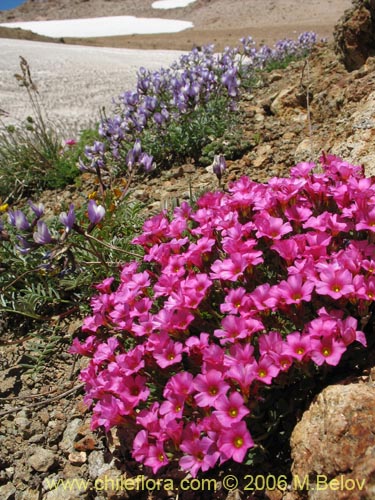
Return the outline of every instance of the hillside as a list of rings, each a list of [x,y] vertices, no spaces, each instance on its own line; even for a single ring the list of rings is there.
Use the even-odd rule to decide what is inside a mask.
[[[294,0],[249,0],[245,2],[241,0],[199,0],[183,8],[164,10],[151,9],[151,0],[79,0],[73,1],[43,0],[39,1],[27,0],[24,4],[12,10],[0,12],[0,22],[28,21],[33,20],[67,19],[123,15],[177,19],[193,22],[194,28],[181,33],[162,35],[112,37],[93,39],[66,40],[65,42],[132,48],[190,50],[193,45],[200,46],[210,43],[215,43],[216,47],[221,50],[226,46],[234,46],[242,36],[250,34],[259,42],[271,44],[285,37],[292,37],[304,31],[316,31],[320,37],[331,37],[333,27],[336,21],[351,4],[351,0],[332,0],[328,2],[315,0],[305,3]],[[0,37],[7,35],[0,28]]]

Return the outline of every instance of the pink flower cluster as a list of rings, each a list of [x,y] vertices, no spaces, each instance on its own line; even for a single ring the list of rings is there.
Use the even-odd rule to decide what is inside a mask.
[[[357,329],[357,320],[367,313],[375,295],[375,180],[364,176],[362,169],[332,156],[322,156],[323,173],[315,173],[313,163],[301,163],[292,169],[288,178],[273,178],[263,185],[244,177],[230,185],[228,192],[207,193],[200,198],[195,209],[183,202],[170,219],[163,212],[144,223],[143,233],[133,241],[144,249],[143,262],[130,262],[122,268],[118,287],[112,276],[96,287],[100,293],[92,301],[93,314],[85,319],[83,329],[90,334],[84,342],[74,341],[71,351],[89,357],[90,362],[80,375],[86,386],[86,402],[93,406],[92,427],[108,430],[115,426],[125,426],[133,436],[132,455],[155,472],[172,461],[178,461],[180,467],[194,476],[229,460],[243,462],[254,442],[251,436],[251,408],[260,403],[260,391],[274,382],[281,372],[307,364],[336,366],[349,345],[356,341],[366,346],[365,334]]]

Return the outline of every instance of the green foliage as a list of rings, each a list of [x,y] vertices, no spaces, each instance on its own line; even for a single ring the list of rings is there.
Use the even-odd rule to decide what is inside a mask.
[[[17,247],[19,231],[11,226],[2,232],[3,237],[0,241],[0,313],[5,331],[17,332],[17,337],[33,332],[34,340],[28,347],[32,351],[30,365],[39,369],[56,343],[47,331],[50,325],[72,316],[76,317],[86,314],[90,298],[95,291],[93,285],[112,273],[127,260],[132,249],[131,241],[136,233],[141,230],[143,219],[140,214],[141,205],[129,202],[127,195],[117,187],[106,191],[101,202],[106,206],[106,218],[88,233],[83,230],[72,231],[68,238],[56,241],[24,254]],[[61,224],[56,217],[47,221],[52,235],[61,234]],[[76,216],[82,228],[87,224],[87,212],[82,208],[76,211]],[[59,336],[59,326],[56,326],[55,335]]]
[[[230,109],[230,102],[227,96],[214,96],[204,106],[200,105],[190,112],[180,116],[178,120],[169,122],[161,135],[160,128],[155,126],[144,130],[140,137],[143,149],[153,156],[156,163],[161,168],[170,166],[177,161],[184,161],[190,157],[199,163],[205,147],[215,140],[217,144],[228,135],[233,134],[235,129],[239,126],[240,120],[239,112]]]
[[[228,160],[234,160],[240,158],[254,146],[251,141],[243,137],[243,130],[239,127],[237,128],[227,130],[222,137],[213,139],[209,144],[202,148],[202,153],[199,159],[199,163],[205,166],[212,164],[215,156],[221,154]]]

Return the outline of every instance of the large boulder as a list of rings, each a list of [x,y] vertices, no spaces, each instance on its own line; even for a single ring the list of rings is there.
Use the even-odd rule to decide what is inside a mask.
[[[353,383],[346,385],[337,385],[329,386],[320,393],[294,429],[291,439],[293,465],[292,469],[294,490],[297,490],[294,498],[306,497],[310,500],[362,500],[375,498],[375,386],[371,383]],[[302,492],[303,486],[307,491]]]
[[[350,71],[360,68],[366,61],[368,57],[375,54],[375,0],[354,0],[352,9],[347,10],[334,29],[335,50],[345,67]]]

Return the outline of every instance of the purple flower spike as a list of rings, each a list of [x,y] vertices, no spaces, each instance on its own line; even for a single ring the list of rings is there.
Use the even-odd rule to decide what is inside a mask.
[[[22,231],[26,231],[30,230],[30,224],[25,215],[21,210],[17,210],[13,211],[9,211],[8,213],[9,217],[9,221],[11,225],[15,226],[18,230]]]
[[[91,199],[88,204],[88,215],[89,219],[93,224],[97,224],[101,221],[105,214],[105,209],[103,206],[99,205],[96,204],[95,200]]]
[[[34,245],[25,238],[19,235],[18,235],[16,236],[20,244],[19,245],[15,245],[15,248],[22,254],[26,254],[28,253],[32,250],[33,246]]]
[[[149,155],[145,152],[141,154],[139,162],[142,167],[144,168],[145,172],[149,172],[155,169],[156,166],[154,162],[153,161],[153,156]]]
[[[137,138],[133,147],[133,150],[136,160],[138,159],[142,151],[141,143],[142,142],[138,139]]]
[[[44,221],[39,220],[37,223],[37,231],[33,233],[33,238],[36,243],[42,245],[50,243],[52,241],[52,237],[47,226]]]
[[[218,178],[220,181],[226,168],[226,164],[225,157],[222,155],[215,155],[213,164],[212,165],[213,171],[214,173]]]
[[[38,219],[43,216],[44,212],[44,205],[41,203],[37,204],[39,205],[32,204],[34,203],[30,200],[28,200],[28,204]]]
[[[75,205],[71,204],[68,213],[64,212],[61,213],[59,217],[60,222],[65,226],[65,228],[66,232],[67,232],[72,229],[73,226],[75,222],[76,218],[74,210],[74,206]]]

